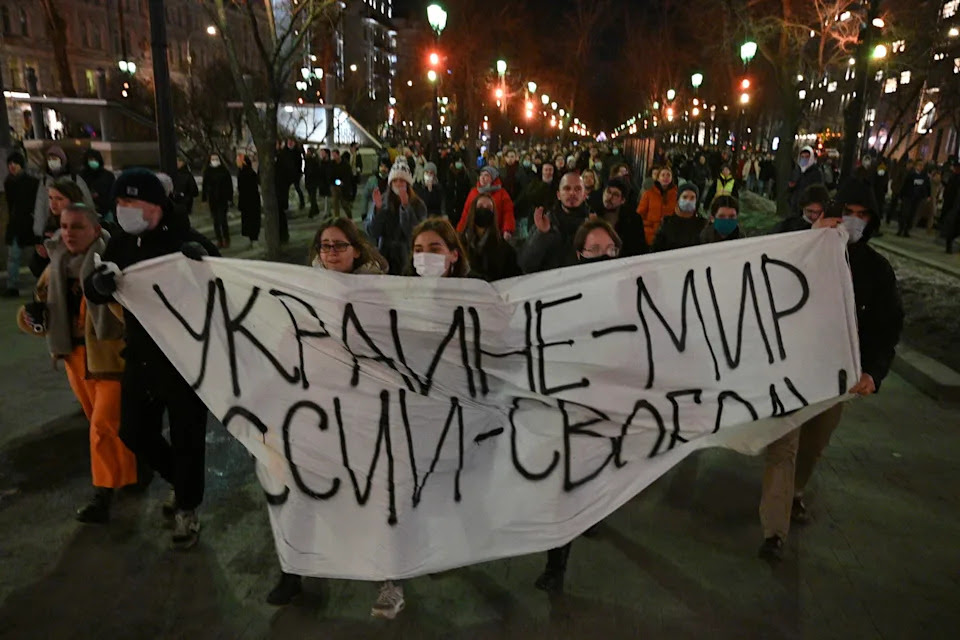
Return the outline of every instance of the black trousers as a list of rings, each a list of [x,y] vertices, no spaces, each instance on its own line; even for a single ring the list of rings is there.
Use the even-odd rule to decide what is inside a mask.
[[[229,242],[230,236],[227,214],[228,208],[227,203],[211,203],[210,208],[212,216],[215,236],[218,242]]]
[[[178,509],[189,510],[197,508],[203,500],[205,480],[205,438],[208,409],[188,384],[170,364],[150,367],[129,362],[123,377],[121,393],[121,419],[120,438],[128,448],[149,465],[174,487]],[[169,443],[162,435],[162,417],[165,410],[168,416],[170,439]]]

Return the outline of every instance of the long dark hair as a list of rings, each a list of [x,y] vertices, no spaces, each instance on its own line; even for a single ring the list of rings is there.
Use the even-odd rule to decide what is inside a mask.
[[[360,231],[352,220],[345,218],[337,217],[326,222],[317,230],[309,251],[308,263],[312,264],[319,254],[322,235],[324,231],[330,228],[337,228],[345,235],[349,243],[356,249],[358,254],[350,271],[354,271],[365,264],[374,263],[383,267],[386,263],[379,253],[369,242]]]
[[[416,273],[413,264],[413,247],[418,236],[423,232],[431,231],[440,236],[450,251],[457,250],[459,259],[452,265],[451,272],[448,277],[466,277],[469,273],[469,260],[460,237],[449,221],[443,218],[433,217],[424,220],[414,229],[411,236],[410,257],[407,269],[410,274]]]

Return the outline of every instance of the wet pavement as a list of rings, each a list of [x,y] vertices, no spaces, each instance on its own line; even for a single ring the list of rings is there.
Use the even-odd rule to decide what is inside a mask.
[[[81,525],[72,519],[73,510],[90,496],[84,421],[71,418],[49,428],[45,435],[0,449],[0,638],[366,638],[663,638],[953,638],[960,622],[960,496],[955,471],[960,449],[960,410],[938,405],[893,376],[878,397],[849,404],[843,422],[816,473],[809,495],[814,522],[791,533],[784,562],[773,568],[755,557],[760,535],[756,512],[762,460],[719,450],[703,451],[681,464],[602,523],[596,537],[575,542],[564,596],[549,598],[531,586],[543,563],[543,554],[502,560],[407,581],[407,607],[393,623],[369,618],[376,587],[371,582],[307,579],[303,598],[280,610],[263,603],[278,574],[264,501],[245,450],[215,422],[208,430],[208,474],[200,545],[188,552],[173,552],[158,508],[167,491],[158,478],[145,495],[121,494],[108,526]]]

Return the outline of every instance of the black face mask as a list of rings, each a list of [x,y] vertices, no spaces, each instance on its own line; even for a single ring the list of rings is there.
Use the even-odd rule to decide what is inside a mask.
[[[605,261],[615,259],[610,256],[606,254],[594,257],[587,257],[580,255],[579,258],[579,264],[591,264]]]
[[[488,228],[492,226],[494,222],[494,211],[491,209],[483,207],[478,207],[475,211],[475,216],[474,221],[476,226],[482,228]]]

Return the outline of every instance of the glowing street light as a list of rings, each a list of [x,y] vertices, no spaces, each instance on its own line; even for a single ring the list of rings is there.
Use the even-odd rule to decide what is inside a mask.
[[[210,25],[206,27],[206,33],[211,36],[217,35],[217,29],[214,25]]]
[[[529,93],[533,94],[535,93],[537,88],[537,84],[535,82],[531,81],[529,82],[528,82],[527,86]]]
[[[750,98],[749,94],[744,92],[740,96],[740,103],[743,105],[749,104]]]
[[[888,50],[885,44],[878,44],[874,49],[872,55],[873,59],[881,59],[885,58],[888,54]]]
[[[757,52],[758,46],[756,42],[752,41],[747,41],[741,45],[740,52],[740,56],[744,64],[748,65],[755,56]]]
[[[432,69],[429,69],[427,75],[428,79],[431,83],[435,83],[437,80],[437,76],[438,78],[436,71]]]
[[[497,99],[502,99],[504,95],[504,93],[503,89],[498,87],[495,91],[495,95]]]
[[[558,106],[558,104],[555,100],[551,103],[551,107],[553,111],[557,110]]]
[[[447,13],[442,6],[436,3],[433,3],[427,7],[428,22],[438,38],[445,27],[447,20]]]
[[[675,99],[676,95],[676,91],[673,89],[669,89],[666,94],[667,99],[668,101],[672,101]]]
[[[507,68],[507,63],[504,59],[499,59],[496,63],[496,68],[499,75],[502,76],[506,74]]]
[[[430,65],[435,67],[439,65],[440,59],[439,54],[435,52],[431,52],[429,56],[429,61]]]
[[[544,106],[546,106],[550,103],[550,99],[548,95],[544,93],[541,97],[541,101]]]
[[[694,89],[698,89],[701,85],[704,77],[702,73],[696,72],[691,77],[691,82]]]

